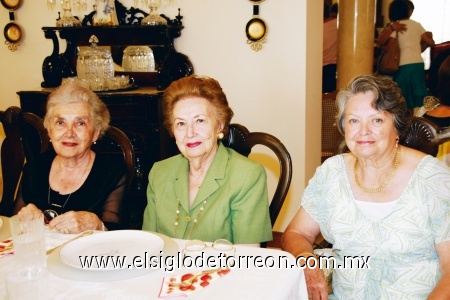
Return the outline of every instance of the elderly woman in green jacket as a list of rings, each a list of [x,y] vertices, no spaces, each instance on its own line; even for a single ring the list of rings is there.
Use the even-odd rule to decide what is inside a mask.
[[[173,82],[164,92],[163,108],[166,126],[170,134],[174,136],[180,154],[154,164],[150,172],[147,193],[148,204],[144,213],[143,229],[158,232],[174,238],[187,239],[197,239],[212,242],[218,239],[226,239],[236,244],[246,244],[258,246],[262,242],[272,240],[272,231],[269,213],[269,206],[265,171],[262,165],[251,160],[224,146],[220,141],[227,132],[233,113],[219,83],[211,78],[192,75]]]

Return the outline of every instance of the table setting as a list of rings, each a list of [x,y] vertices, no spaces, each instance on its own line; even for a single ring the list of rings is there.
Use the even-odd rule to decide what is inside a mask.
[[[14,249],[16,241],[21,241],[14,233],[13,221],[6,217],[0,216],[0,299],[167,299],[231,299],[308,299],[304,275],[301,269],[283,266],[285,260],[293,264],[296,260],[289,253],[275,249],[266,249],[235,245],[220,241],[215,244],[206,242],[174,239],[158,233],[138,230],[96,231],[88,231],[76,234],[66,234],[50,229],[44,225],[40,233],[44,242],[31,253],[35,257],[27,262],[20,257],[20,249]],[[207,264],[203,263],[216,255],[226,257],[232,255],[236,258],[231,265]],[[113,265],[100,264],[101,260],[93,260],[92,257],[112,257],[125,259]],[[270,258],[268,267],[260,267],[256,262]],[[25,268],[32,269],[26,277],[19,272]],[[12,249],[4,250],[11,242]],[[237,257],[244,257],[243,261],[237,261]],[[200,263],[193,264],[196,257]],[[187,254],[192,260],[186,260]]]

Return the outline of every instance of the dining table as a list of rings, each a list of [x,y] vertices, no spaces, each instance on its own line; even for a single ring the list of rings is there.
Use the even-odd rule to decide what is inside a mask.
[[[96,231],[91,236],[74,239],[80,234],[65,234],[46,228],[46,249],[55,249],[51,253],[47,252],[48,283],[49,283],[48,299],[166,299],[224,299],[308,299],[305,279],[303,270],[295,266],[295,258],[289,253],[278,249],[253,247],[235,244],[234,263],[222,270],[228,270],[225,274],[218,273],[217,279],[196,290],[181,291],[176,288],[174,293],[164,294],[170,281],[188,274],[207,274],[205,266],[195,267],[187,266],[179,263],[188,240],[174,239],[158,233],[138,230]],[[108,268],[102,269],[96,268],[86,269],[73,266],[66,256],[71,251],[86,253],[97,247],[119,240],[125,241],[127,249],[139,250],[139,243],[148,239],[157,241],[152,247],[161,243],[161,249],[155,257],[159,256],[159,261],[166,261],[164,267],[160,265],[149,268]],[[0,258],[0,299],[7,299],[6,276],[15,269],[13,253]],[[0,241],[10,238],[9,217],[0,216]]]

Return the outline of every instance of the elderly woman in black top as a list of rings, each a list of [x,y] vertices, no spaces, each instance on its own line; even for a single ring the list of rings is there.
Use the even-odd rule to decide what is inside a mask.
[[[75,233],[89,229],[97,230],[116,229],[120,227],[120,218],[121,202],[124,194],[127,177],[124,161],[116,161],[100,155],[91,150],[91,145],[97,141],[105,132],[109,126],[110,115],[106,106],[94,92],[76,84],[68,83],[60,87],[51,94],[48,99],[44,125],[48,132],[54,151],[48,151],[33,161],[27,162],[24,168],[21,187],[15,203],[15,213],[36,212],[50,210],[56,212],[57,216],[49,222],[50,228],[55,228],[63,233]]]

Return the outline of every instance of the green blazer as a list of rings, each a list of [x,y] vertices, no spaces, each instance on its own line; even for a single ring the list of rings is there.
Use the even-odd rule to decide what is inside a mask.
[[[170,237],[185,239],[199,239],[205,241],[212,242],[218,239],[226,239],[236,244],[251,243],[258,243],[272,240],[272,231],[269,213],[269,205],[265,170],[262,165],[247,158],[220,143],[218,150],[191,208],[189,204],[188,188],[189,161],[180,154],[154,164],[150,172],[147,193],[148,204],[144,212],[143,230],[148,230],[164,234]],[[179,210],[178,226],[175,226],[177,210]],[[201,211],[202,204],[205,200],[204,210]],[[199,221],[194,224],[196,217]]]

